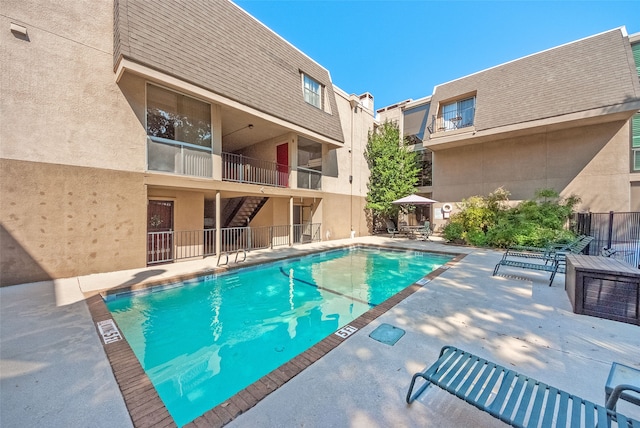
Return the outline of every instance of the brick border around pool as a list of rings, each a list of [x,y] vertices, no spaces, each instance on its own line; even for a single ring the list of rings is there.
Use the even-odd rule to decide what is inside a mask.
[[[136,428],[161,428],[177,426],[125,338],[105,344],[97,323],[103,321],[113,319],[101,295],[95,295],[87,298],[87,302],[97,333],[103,342],[104,349],[132,420],[133,424]],[[335,348],[350,336],[332,334],[286,363],[282,365],[217,406],[197,418],[184,426],[189,428],[214,427],[222,427],[257,404],[257,403]],[[439,253],[453,255],[453,259],[352,321],[349,325],[359,330],[364,327],[421,288],[431,280],[437,277],[464,258],[467,254]],[[364,246],[398,250],[397,248],[360,244]],[[164,282],[184,281],[184,277],[177,277]],[[141,287],[131,286],[130,291]],[[160,284],[144,284],[149,287]],[[278,260],[270,260],[262,263],[269,263]],[[406,251],[421,251],[408,249]]]

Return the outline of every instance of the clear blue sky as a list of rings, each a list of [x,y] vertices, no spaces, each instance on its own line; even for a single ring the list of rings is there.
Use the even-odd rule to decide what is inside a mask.
[[[238,5],[331,72],[333,83],[348,93],[361,94],[368,91],[373,95],[376,109],[407,99],[417,99],[431,94],[434,86],[518,58],[625,25],[629,35],[640,32],[640,1],[476,1],[308,0],[235,0]]]

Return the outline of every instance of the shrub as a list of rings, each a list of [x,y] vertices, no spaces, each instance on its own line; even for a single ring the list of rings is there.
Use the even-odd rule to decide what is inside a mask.
[[[463,239],[463,235],[464,229],[462,223],[455,221],[455,215],[454,215],[451,222],[447,224],[444,228],[443,233],[444,238],[449,241],[456,242]]]
[[[500,188],[485,197],[474,196],[462,201],[459,207],[461,211],[452,216],[450,222],[444,229],[444,237],[449,240],[463,239],[467,244],[479,246],[507,247],[511,245],[524,245],[542,247],[552,243],[567,242],[574,238],[573,233],[564,228],[573,213],[574,207],[580,202],[580,198],[573,195],[563,200],[554,189],[541,189],[536,192],[534,199],[521,202],[518,206],[510,208],[507,204],[509,192],[504,189]]]

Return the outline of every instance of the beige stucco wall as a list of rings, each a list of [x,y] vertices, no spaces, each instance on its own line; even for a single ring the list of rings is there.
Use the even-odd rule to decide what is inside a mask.
[[[439,201],[458,201],[473,195],[485,195],[500,187],[506,188],[511,194],[511,200],[531,199],[536,189],[552,187],[565,196],[576,193],[583,201],[579,209],[597,212],[613,210],[618,211],[628,211],[630,207],[629,192],[629,132],[627,122],[613,122],[484,143],[437,151],[434,155],[434,187],[433,198]]]
[[[1,159],[0,164],[0,192],[2,199],[0,206],[0,224],[2,248],[0,255],[1,285],[5,285],[140,267],[146,265],[146,192],[142,174],[100,169]]]
[[[323,236],[323,240],[329,240],[347,238],[350,236],[352,226],[357,236],[365,236],[369,234],[364,208],[366,202],[364,197],[345,195],[332,195],[332,197],[323,199],[318,208],[322,212]]]
[[[2,113],[0,157],[4,158],[143,172],[145,165],[145,132],[115,81],[113,70],[113,4],[109,0],[92,3],[90,20],[85,2],[77,0],[44,2],[33,0],[3,0],[0,21],[0,50],[2,61],[0,109]],[[18,37],[8,30],[12,22],[27,28],[28,40]],[[123,142],[122,135],[129,137]]]
[[[323,151],[323,169],[322,188],[323,192],[346,195],[366,196],[367,190],[366,184],[368,180],[368,168],[364,156],[368,135],[368,131],[373,129],[374,120],[373,112],[358,106],[356,114],[348,101],[356,96],[348,96],[340,91],[336,91],[336,99],[345,138],[345,147],[338,149]],[[349,176],[352,176],[352,183],[349,182]]]

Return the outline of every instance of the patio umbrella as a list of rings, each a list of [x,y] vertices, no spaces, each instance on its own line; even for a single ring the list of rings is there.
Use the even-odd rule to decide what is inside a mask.
[[[404,204],[409,205],[423,205],[430,204],[438,202],[437,201],[427,198],[414,194],[410,195],[394,201],[391,203],[400,205]]]

